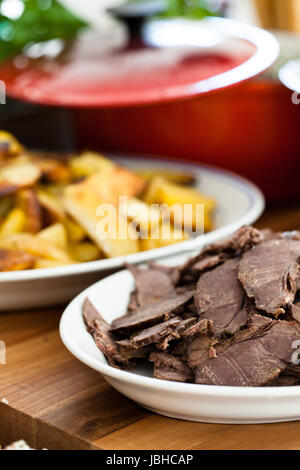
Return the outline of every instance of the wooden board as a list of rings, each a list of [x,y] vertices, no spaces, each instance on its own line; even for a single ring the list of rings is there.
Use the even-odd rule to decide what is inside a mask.
[[[0,314],[0,339],[6,342],[7,350],[7,365],[0,365],[0,400],[4,398],[9,401],[9,405],[0,402],[0,443],[4,445],[14,440],[25,438],[34,448],[65,449],[239,449],[300,449],[300,422],[262,425],[225,425],[194,423],[167,418],[151,413],[141,408],[115,391],[102,379],[101,375],[80,363],[65,349],[59,337],[58,324],[63,308],[22,313]],[[257,226],[271,226],[276,230],[300,228],[300,207],[284,207],[282,208],[269,208]]]

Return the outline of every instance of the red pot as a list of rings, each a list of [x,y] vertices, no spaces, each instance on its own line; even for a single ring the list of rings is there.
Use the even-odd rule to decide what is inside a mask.
[[[296,128],[298,114],[289,101],[288,92],[276,84],[262,81],[237,86],[264,71],[275,59],[278,53],[277,41],[265,31],[230,20],[212,18],[203,22],[179,21],[152,22],[140,36],[141,18],[130,19],[130,42],[116,36],[107,46],[104,39],[78,40],[70,47],[60,52],[55,60],[51,57],[32,58],[24,57],[14,59],[0,68],[0,76],[6,83],[8,93],[17,98],[38,103],[73,108],[73,123],[78,146],[106,150],[138,152],[206,162],[234,170],[256,181],[270,198],[294,197],[298,193],[291,184],[282,184],[285,177],[290,182],[295,173],[295,144],[291,138]],[[283,152],[290,158],[282,161]]]
[[[291,92],[278,82],[262,78],[234,88],[183,102],[165,104],[147,107],[97,110],[74,109],[74,121],[78,146],[82,148],[96,148],[100,150],[114,150],[167,156],[207,163],[227,168],[251,179],[262,189],[269,200],[295,199],[300,197],[299,171],[300,167],[300,151],[297,137],[300,129],[300,111],[291,101]]]

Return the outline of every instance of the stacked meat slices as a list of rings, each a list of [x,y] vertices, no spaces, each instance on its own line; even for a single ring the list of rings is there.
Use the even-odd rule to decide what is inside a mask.
[[[111,366],[128,369],[134,367],[136,361],[148,360],[154,363],[154,376],[159,379],[202,384],[242,386],[276,386],[300,384],[300,369],[297,352],[300,335],[300,275],[299,271],[300,249],[300,237],[297,232],[281,234],[257,230],[251,227],[243,227],[230,238],[209,247],[180,267],[165,267],[153,264],[147,269],[128,266],[135,280],[135,289],[131,295],[127,313],[108,325],[87,298],[84,304],[83,313],[88,330],[94,337],[96,344],[106,357]]]

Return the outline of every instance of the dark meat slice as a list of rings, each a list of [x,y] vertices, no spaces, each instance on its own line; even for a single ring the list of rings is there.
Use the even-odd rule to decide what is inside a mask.
[[[180,269],[179,266],[171,266],[161,265],[151,261],[149,261],[148,264],[149,268],[156,271],[159,271],[169,276],[173,285],[176,285],[178,281],[180,273]]]
[[[261,242],[264,238],[264,233],[252,227],[247,226],[243,226],[231,236],[219,242],[208,246],[196,256],[188,260],[180,269],[180,273],[179,284],[185,281],[186,276],[190,281],[208,269],[211,269],[221,263],[230,258],[238,256],[251,248],[255,245]]]
[[[213,322],[211,320],[203,319],[188,328],[182,335],[185,338],[191,337],[199,333],[203,335],[213,336],[214,334]]]
[[[156,344],[156,347],[161,350],[165,351],[169,346],[170,341],[177,340],[178,340],[185,334],[183,333],[196,322],[196,317],[192,317],[182,320],[176,328],[168,335],[163,338],[163,340]]]
[[[218,342],[210,336],[214,334],[212,321],[208,320],[202,320],[197,323],[185,331],[182,336],[183,340],[174,351],[174,353],[180,355],[188,364],[192,368],[199,365],[210,357],[215,356],[215,346]]]
[[[277,378],[271,382],[266,384],[265,386],[276,387],[288,386],[292,386],[299,385],[300,383],[300,379],[297,377],[290,375],[281,374],[278,378]]]
[[[210,271],[203,274],[200,278],[196,286],[195,303],[199,316],[213,321],[214,329],[217,336],[224,332],[233,333],[246,324],[248,319],[248,311],[245,305],[245,300],[243,291],[237,278],[237,274],[239,262],[238,258],[228,260],[223,264]]]
[[[163,352],[152,352],[149,357],[149,361],[154,362],[154,377],[162,380],[166,380],[182,382],[193,382],[193,374],[191,369],[179,358],[167,353]]]
[[[292,304],[290,308],[292,318],[298,322],[299,324],[300,322],[300,303],[296,303],[298,304]]]
[[[179,317],[174,317],[169,320],[162,322],[150,327],[136,333],[131,339],[132,346],[135,348],[139,348],[151,344],[156,343],[160,343],[164,337],[169,336],[173,332],[174,332],[181,322],[183,320]]]
[[[256,247],[244,254],[240,262],[239,273],[239,279],[249,297],[253,297],[257,308],[275,316],[285,313],[285,307],[294,300],[296,292],[296,280],[298,275],[299,269],[298,261],[300,256],[300,242],[297,240],[283,239],[269,239],[256,246]]]
[[[117,368],[129,368],[130,364],[128,360],[120,354],[119,348],[115,341],[113,336],[110,331],[110,327],[93,305],[88,298],[86,298],[83,305],[83,315],[85,323],[86,323],[88,332],[93,335],[96,345],[105,356],[109,364],[110,365]]]
[[[182,357],[187,363],[191,368],[197,367],[206,362],[210,358],[216,356],[216,351],[215,347],[218,341],[216,340],[204,335],[196,335],[192,340],[186,343],[186,349],[184,354]]]
[[[113,321],[111,331],[120,334],[136,331],[141,329],[169,319],[184,310],[184,308],[189,301],[193,298],[193,291],[178,295],[174,297],[161,300],[147,306],[138,308],[132,315],[119,318]]]
[[[176,297],[176,292],[173,284],[171,281],[170,276],[163,272],[159,270],[155,269],[142,269],[132,265],[127,265],[127,267],[133,276],[135,280],[136,292],[136,298],[139,306],[143,307],[152,303],[156,301],[161,298],[168,297]]]
[[[286,368],[288,363],[292,361],[293,349],[293,342],[300,339],[300,326],[294,322],[277,321],[273,321],[264,328],[256,332],[254,336],[235,342],[227,349],[215,358],[207,360],[206,362],[195,368],[195,382],[201,384],[240,386],[262,386],[275,380]]]
[[[130,298],[129,301],[127,314],[129,314],[136,310],[138,307],[139,306],[137,297],[137,293],[136,291],[132,291],[130,294]]]
[[[137,349],[133,347],[130,339],[123,339],[125,340],[116,341],[117,346],[118,345],[121,356],[127,359],[127,360],[144,358],[148,358],[149,355],[153,349],[153,345],[142,347],[141,347]]]
[[[192,271],[195,271],[195,275],[196,273],[200,274],[215,267],[225,260],[227,258],[221,254],[217,254],[215,255],[209,255],[195,263],[192,267]]]

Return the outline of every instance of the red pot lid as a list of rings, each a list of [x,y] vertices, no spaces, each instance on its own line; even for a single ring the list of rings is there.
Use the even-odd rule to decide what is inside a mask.
[[[143,29],[143,41],[128,42],[123,26],[117,27],[113,34],[87,33],[71,43],[64,45],[58,40],[47,43],[33,46],[25,53],[3,64],[0,70],[0,77],[6,84],[7,93],[11,96],[19,99],[43,104],[70,107],[85,107],[95,108],[146,105],[185,99],[237,84],[262,72],[274,62],[278,53],[278,43],[271,34],[258,28],[231,20],[216,18],[211,18],[200,21],[178,19],[150,21]]]

